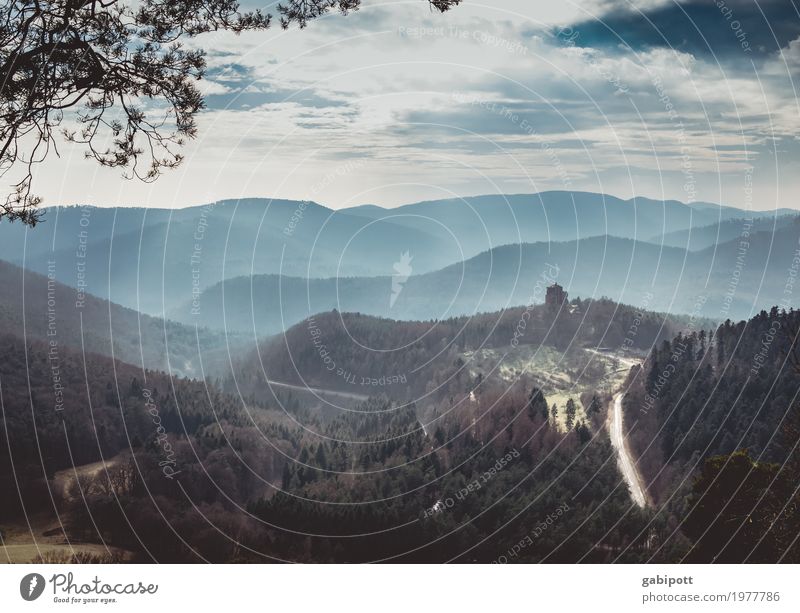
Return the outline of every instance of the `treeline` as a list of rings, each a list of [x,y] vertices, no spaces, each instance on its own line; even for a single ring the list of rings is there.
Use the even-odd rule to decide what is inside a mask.
[[[770,312],[763,311],[747,322],[726,322],[713,331],[697,330],[664,342],[652,351],[642,370],[634,372],[625,402],[626,423],[630,424],[630,439],[656,501],[667,505],[691,543],[688,559],[701,562],[716,561],[740,562],[744,560],[764,562],[800,560],[800,554],[794,539],[800,531],[796,485],[800,480],[797,452],[800,417],[796,398],[800,384],[793,348],[800,323],[800,311],[783,312],[774,307]]]

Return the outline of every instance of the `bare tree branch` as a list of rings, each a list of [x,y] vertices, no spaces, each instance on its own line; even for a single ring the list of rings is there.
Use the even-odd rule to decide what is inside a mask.
[[[33,225],[40,219],[40,198],[32,194],[33,168],[56,150],[55,141],[57,134],[86,147],[86,155],[103,166],[123,168],[126,176],[152,182],[164,170],[181,164],[180,147],[197,134],[196,116],[205,104],[196,84],[203,76],[206,67],[204,51],[186,49],[180,41],[220,29],[238,33],[269,28],[273,17],[260,11],[241,12],[238,0],[141,0],[135,3],[131,0],[6,0],[0,10],[0,177],[21,166],[24,171],[4,200],[0,197],[0,217]],[[291,0],[277,7],[282,28],[295,24],[304,29],[308,22],[336,9],[343,14],[359,9],[360,0]],[[428,0],[433,9],[444,12],[462,0]],[[63,128],[66,111],[79,128]]]

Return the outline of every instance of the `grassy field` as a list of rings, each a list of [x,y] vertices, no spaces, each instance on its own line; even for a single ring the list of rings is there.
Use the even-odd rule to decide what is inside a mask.
[[[3,535],[3,543],[0,547],[0,563],[29,563],[42,561],[49,563],[69,562],[76,558],[79,562],[91,559],[98,561],[124,560],[130,557],[130,552],[98,543],[78,542],[67,538],[59,521],[66,521],[65,516],[60,519],[53,513],[39,513],[28,517],[26,522],[0,525]]]
[[[630,367],[635,362],[628,357],[580,348],[572,348],[567,353],[548,346],[521,345],[517,347],[510,346],[498,349],[485,349],[463,353],[463,358],[469,365],[471,375],[476,376],[480,373],[485,377],[497,377],[509,383],[523,378],[530,379],[543,390],[551,407],[555,403],[557,407],[559,428],[565,429],[565,406],[571,398],[577,405],[576,420],[586,419],[585,409],[580,397],[587,392],[611,393],[619,388],[625,380]]]

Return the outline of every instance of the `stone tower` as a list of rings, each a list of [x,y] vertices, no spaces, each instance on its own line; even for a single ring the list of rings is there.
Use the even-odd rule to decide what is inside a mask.
[[[555,282],[553,285],[547,287],[546,293],[545,304],[549,310],[558,310],[566,303],[568,295],[564,290],[562,286]]]

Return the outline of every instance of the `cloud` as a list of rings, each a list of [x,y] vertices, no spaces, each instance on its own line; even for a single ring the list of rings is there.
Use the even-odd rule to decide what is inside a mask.
[[[206,79],[201,81],[198,87],[202,95],[207,97],[210,96],[215,96],[225,94],[230,92],[231,88],[221,83],[212,80]]]
[[[800,35],[800,14],[793,2],[786,0],[690,0],[682,2],[648,3],[638,7],[613,8],[613,4],[604,5],[609,9],[597,18],[586,19],[572,24],[571,29],[578,34],[574,41],[581,46],[600,48],[627,48],[638,51],[656,48],[668,48],[698,56],[709,57],[718,62],[740,61],[749,57],[762,58],[776,53]]]
[[[358,171],[328,186],[318,201],[335,206],[368,202],[389,205],[450,194],[565,189],[565,177],[573,189],[684,199],[688,163],[699,199],[743,204],[743,169],[752,164],[757,207],[788,206],[800,191],[796,139],[800,114],[791,79],[800,65],[800,36],[792,2],[717,0],[555,3],[541,0],[499,0],[490,4],[467,2],[443,16],[429,12],[423,2],[400,3],[380,0],[345,18],[331,14],[301,30],[203,35],[194,43],[208,50],[207,108],[199,119],[200,137],[188,145],[182,169],[164,175],[154,187],[125,182],[126,202],[167,194],[157,202],[203,202],[208,189],[217,197],[260,195],[296,198],[348,160],[365,161]],[[113,202],[121,196],[117,173],[98,172],[95,202]],[[81,201],[83,181],[75,181],[75,194],[45,194],[49,200]],[[736,38],[735,21],[747,36]],[[54,166],[54,178],[65,171]]]

